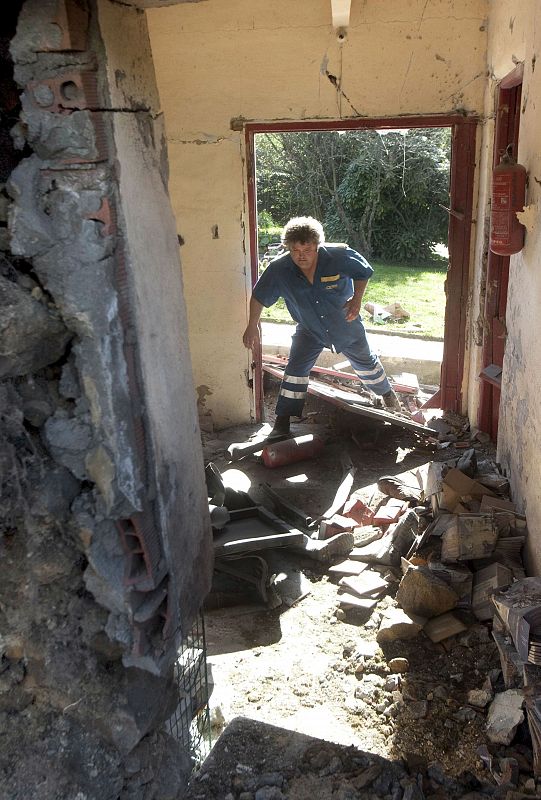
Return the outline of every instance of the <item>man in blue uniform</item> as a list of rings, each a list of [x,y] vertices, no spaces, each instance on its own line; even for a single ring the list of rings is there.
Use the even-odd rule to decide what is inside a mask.
[[[276,421],[271,435],[289,433],[290,416],[301,416],[307,392],[310,372],[323,348],[329,348],[346,356],[364,386],[380,397],[388,408],[401,411],[400,402],[392,389],[379,359],[370,349],[359,313],[364,292],[373,270],[364,257],[346,245],[325,245],[323,229],[318,221],[310,217],[298,217],[290,220],[285,227],[282,236],[283,245],[289,251],[272,261],[254,286],[250,304],[249,322],[243,336],[244,346],[254,348],[258,338],[258,325],[263,307],[270,307],[282,296],[292,317],[298,324],[292,339],[291,348],[276,407]]]

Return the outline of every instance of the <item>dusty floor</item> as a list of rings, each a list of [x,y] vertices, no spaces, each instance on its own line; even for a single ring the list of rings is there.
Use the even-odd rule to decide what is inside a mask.
[[[390,643],[383,651],[374,640],[384,606],[393,603],[394,586],[368,617],[350,610],[344,620],[337,619],[337,581],[328,575],[326,566],[287,550],[274,551],[271,569],[283,579],[276,584],[285,601],[280,607],[269,611],[248,585],[237,582],[227,597],[237,592],[238,605],[206,612],[207,647],[214,683],[211,704],[215,735],[237,716],[358,749],[388,759],[400,759],[412,769],[439,770],[450,779],[457,777],[464,791],[441,788],[421,797],[467,797],[473,780],[496,785],[475,750],[486,742],[484,710],[467,704],[467,691],[482,688],[489,676],[498,688],[499,658],[487,626],[465,613],[468,632],[436,646],[423,634],[411,640]],[[323,512],[331,504],[343,473],[342,459],[346,453],[357,468],[353,487],[367,500],[378,501],[376,480],[384,474],[396,474],[432,460],[449,458],[454,451],[429,449],[416,435],[394,426],[382,427],[308,401],[307,420],[297,426],[298,433],[319,432],[328,441],[321,457],[270,471],[252,457],[230,464],[225,450],[232,441],[246,439],[258,429],[253,426],[205,435],[204,449],[206,461],[213,461],[222,473],[231,468],[242,471],[251,483],[250,494],[258,499],[258,485],[266,482],[312,516]],[[522,781],[535,794],[531,776],[531,753],[524,724],[511,748],[501,748],[495,755],[517,758]],[[392,672],[387,663],[397,657],[408,659],[408,667],[398,675]],[[394,797],[391,792],[353,793],[351,797]],[[195,783],[193,797],[227,797],[219,793],[206,793]],[[250,791],[242,795],[242,787],[230,796],[249,800]],[[350,797],[332,792],[312,797]],[[264,797],[297,796],[267,793]],[[292,599],[306,593],[295,604]]]

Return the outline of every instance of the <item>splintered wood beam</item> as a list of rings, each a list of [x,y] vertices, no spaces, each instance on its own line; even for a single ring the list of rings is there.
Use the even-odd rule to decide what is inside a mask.
[[[334,28],[346,28],[349,24],[350,18],[351,0],[331,0],[332,12],[332,23]]]

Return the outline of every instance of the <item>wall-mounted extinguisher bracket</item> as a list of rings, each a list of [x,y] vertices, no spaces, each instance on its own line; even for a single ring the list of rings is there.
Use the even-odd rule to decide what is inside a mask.
[[[513,145],[509,145],[501,158],[499,164],[493,169],[491,201],[490,248],[494,254],[508,256],[517,253],[523,248],[524,243],[525,227],[517,220],[516,212],[523,210],[525,203],[526,181],[526,169],[515,161],[511,152]]]

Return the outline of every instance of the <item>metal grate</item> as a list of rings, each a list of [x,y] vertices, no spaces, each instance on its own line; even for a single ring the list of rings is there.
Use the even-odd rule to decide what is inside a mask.
[[[194,770],[199,768],[211,749],[211,735],[209,705],[209,683],[207,669],[205,631],[203,615],[199,614],[191,630],[182,641],[175,667],[175,678],[177,683],[179,702],[175,711],[166,723],[166,730],[182,743],[191,756]]]

